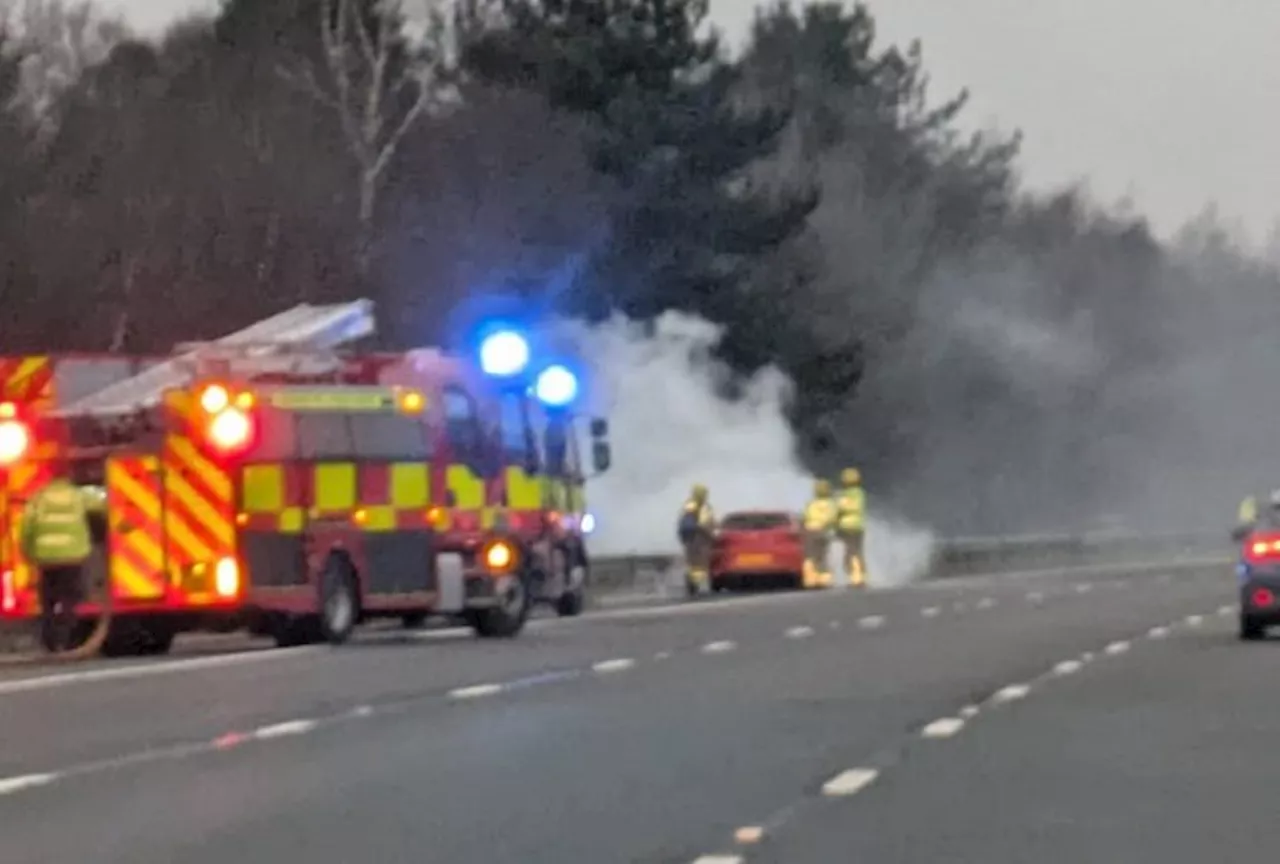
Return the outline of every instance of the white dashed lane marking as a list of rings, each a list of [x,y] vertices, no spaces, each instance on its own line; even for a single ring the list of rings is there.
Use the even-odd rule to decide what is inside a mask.
[[[1223,605],[1217,609],[1217,614],[1224,617],[1229,616],[1236,611],[1236,607],[1233,605]]]
[[[713,654],[730,652],[738,647],[734,641],[716,641],[705,644],[702,648],[703,653]]]
[[[959,716],[966,719],[970,719],[978,715],[980,711],[979,707],[975,705],[967,705],[959,711]]]
[[[47,785],[58,779],[58,775],[45,773],[43,774],[30,774],[0,779],[0,795],[9,795],[37,787]]]
[[[1029,592],[1026,596],[1027,602],[1040,603],[1045,599],[1045,595],[1041,592]]]
[[[1089,583],[1080,583],[1075,586],[1076,593],[1082,594],[1087,593],[1092,590],[1092,585]]]
[[[1203,616],[1199,615],[1189,615],[1184,619],[1186,624],[1191,627],[1199,627],[1203,622]]]
[[[812,627],[804,626],[796,626],[788,629],[785,634],[787,638],[796,639],[808,638],[814,635],[814,631]]]
[[[734,836],[735,842],[746,845],[758,843],[763,838],[764,832],[764,828],[757,826],[745,826],[736,830]]]
[[[977,606],[978,609],[983,610],[990,609],[996,606],[996,601],[991,598],[983,598],[978,601]]]
[[[948,738],[953,736],[961,730],[965,724],[964,719],[948,717],[936,720],[924,727],[922,731],[922,736],[928,738]]]
[[[844,771],[826,782],[822,788],[823,794],[830,797],[841,797],[854,795],[870,785],[878,776],[879,771],[872,769],[856,768]]]
[[[932,606],[921,609],[921,614],[923,617],[930,618],[937,617],[940,613],[940,607]]]
[[[265,740],[287,736],[304,734],[315,729],[319,725],[317,721],[308,719],[284,722],[259,728],[253,733],[253,737],[260,740]]]
[[[1126,641],[1116,641],[1107,645],[1104,650],[1107,655],[1115,656],[1127,652],[1130,648],[1130,643]]]
[[[1053,669],[1054,674],[1061,676],[1071,675],[1079,671],[1082,667],[1082,663],[1077,660],[1067,660],[1059,663]]]
[[[634,660],[630,658],[618,658],[595,663],[592,667],[593,671],[606,674],[624,671],[632,668],[636,665]]]
[[[741,856],[727,855],[711,855],[707,856],[701,856],[694,861],[693,864],[742,864],[743,860]]]
[[[859,626],[864,629],[879,629],[885,622],[884,616],[876,615],[862,617],[859,620]]]
[[[459,700],[479,698],[494,695],[500,693],[503,688],[501,684],[483,684],[457,688],[448,692],[448,698]]]
[[[1147,634],[1148,638],[1153,639],[1163,639],[1169,635],[1169,631],[1168,627],[1162,626],[1157,626],[1150,629]]]
[[[1028,695],[1030,688],[1027,684],[1017,684],[1004,687],[997,691],[992,697],[995,702],[1001,703],[1015,701],[1023,698]]]

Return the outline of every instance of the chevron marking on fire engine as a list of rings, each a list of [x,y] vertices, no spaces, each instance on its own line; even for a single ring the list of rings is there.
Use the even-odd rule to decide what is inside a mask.
[[[31,403],[50,398],[53,379],[53,365],[48,357],[42,356],[19,358],[9,358],[0,362],[0,399]]]
[[[185,437],[171,435],[167,441],[165,451],[165,488],[166,494],[165,529],[171,548],[179,553],[180,561],[170,561],[171,565],[188,565],[209,561],[233,550],[235,537],[232,512],[232,484],[223,471],[206,457]]]
[[[115,597],[153,599],[164,595],[165,588],[164,557],[161,534],[161,505],[157,477],[144,458],[111,458],[107,464],[108,507],[112,524],[109,541],[111,579]],[[127,531],[118,530],[125,523],[131,528]]]

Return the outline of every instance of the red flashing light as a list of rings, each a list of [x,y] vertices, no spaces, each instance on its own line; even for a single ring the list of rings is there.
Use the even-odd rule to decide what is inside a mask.
[[[208,428],[208,436],[211,444],[220,452],[229,453],[240,450],[249,444],[252,434],[252,424],[248,415],[236,408],[227,408],[216,415],[210,422]]]
[[[31,442],[31,434],[26,424],[16,419],[2,419],[0,423],[0,467],[12,465],[22,458],[30,448]]]
[[[1265,588],[1258,588],[1253,593],[1251,598],[1253,607],[1269,607],[1274,603],[1275,598],[1272,592]]]

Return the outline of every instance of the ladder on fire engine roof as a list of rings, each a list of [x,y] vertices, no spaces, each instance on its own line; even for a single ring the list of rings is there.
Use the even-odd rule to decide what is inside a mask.
[[[330,305],[300,305],[211,343],[188,343],[177,346],[178,356],[58,409],[56,415],[69,416],[110,417],[133,413],[158,405],[165,390],[184,385],[211,363],[220,363],[224,369],[246,375],[323,372],[333,368],[337,361],[329,351],[373,334],[375,330],[373,301],[361,299],[347,303]]]

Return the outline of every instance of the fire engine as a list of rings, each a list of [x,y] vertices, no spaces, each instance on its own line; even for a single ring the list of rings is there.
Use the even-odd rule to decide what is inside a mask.
[[[354,352],[349,347],[374,333],[373,303],[361,300],[329,306],[301,305],[215,342],[180,344],[171,358],[28,357],[0,361],[0,619],[31,619],[40,616],[37,576],[19,548],[22,513],[31,496],[54,475],[105,491],[106,516],[92,523],[97,552],[86,565],[87,599],[76,608],[80,626],[73,649],[118,654],[164,653],[180,631],[247,629],[284,645],[347,640],[358,623],[375,618],[399,618],[408,627],[440,614],[461,619],[482,637],[511,637],[521,632],[534,603],[550,603],[561,616],[582,613],[589,568],[586,540],[594,522],[585,509],[586,454],[580,449],[579,420],[587,420],[593,473],[609,469],[608,422],[576,413],[577,378],[565,363],[534,368],[527,341],[517,330],[496,329],[482,340],[476,359],[428,348],[396,353]]]

